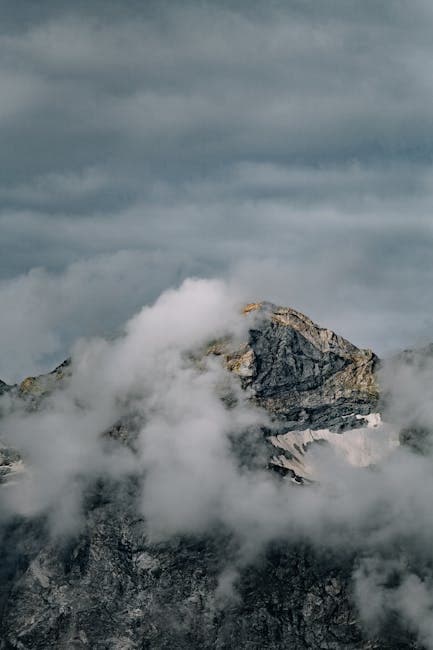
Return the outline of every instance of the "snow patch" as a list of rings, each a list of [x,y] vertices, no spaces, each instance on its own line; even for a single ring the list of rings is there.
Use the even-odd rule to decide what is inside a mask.
[[[309,450],[313,444],[324,442],[329,443],[350,465],[358,467],[366,467],[375,464],[388,455],[399,445],[398,433],[384,422],[378,412],[366,416],[362,415],[356,415],[356,419],[363,419],[368,423],[365,427],[345,431],[339,434],[328,429],[308,429],[288,432],[280,435],[271,436],[267,439],[275,448],[283,451],[284,453],[273,456],[271,463],[275,466],[290,470],[297,476],[309,480],[314,480],[314,468],[309,457]]]

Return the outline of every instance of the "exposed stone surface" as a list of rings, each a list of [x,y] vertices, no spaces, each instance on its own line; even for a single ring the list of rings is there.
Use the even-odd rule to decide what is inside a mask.
[[[125,505],[125,500],[113,491],[107,503],[107,491],[100,503],[96,495],[88,513],[86,529],[80,537],[60,547],[47,540],[42,525],[10,527],[3,542],[3,572],[9,572],[2,580],[3,616],[0,647],[42,650],[49,648],[136,649],[244,648],[351,649],[366,650],[377,648],[393,650],[411,646],[402,644],[401,632],[394,628],[384,639],[368,640],[364,638],[351,603],[350,577],[355,559],[349,554],[316,553],[307,546],[274,545],[251,566],[244,569],[238,586],[240,599],[220,608],[216,594],[218,576],[223,567],[230,541],[216,532],[212,539],[203,540],[180,538],[168,544],[152,544],[146,537],[145,527]]]
[[[327,329],[319,327],[304,315],[292,309],[279,307],[268,303],[256,303],[246,307],[246,313],[256,312],[257,316],[250,333],[250,341],[240,352],[227,355],[227,366],[241,377],[244,386],[252,390],[256,402],[282,421],[286,429],[331,427],[337,430],[360,426],[364,423],[355,417],[360,414],[369,414],[377,405],[379,395],[375,373],[379,358],[370,350],[361,350],[340,336]]]
[[[259,559],[242,570],[237,587],[240,598],[221,606],[218,597],[218,579],[225,567],[233,541],[221,529],[205,539],[180,538],[161,544],[149,540],[144,521],[137,517],[134,501],[137,485],[133,480],[117,485],[96,485],[87,496],[85,528],[77,539],[51,541],[41,520],[16,520],[3,530],[0,588],[0,649],[43,650],[47,648],[138,649],[294,649],[401,650],[417,647],[395,624],[370,639],[362,627],[352,600],[351,576],[357,561],[349,552],[314,551],[305,544],[274,544]],[[241,350],[228,352],[224,343],[214,343],[210,352],[225,356],[225,362],[251,392],[253,399],[279,422],[275,437],[299,429],[338,431],[367,424],[365,417],[377,410],[378,392],[375,376],[377,357],[370,351],[360,350],[332,332],[317,326],[299,312],[262,303],[247,306],[246,312],[256,312],[249,340]],[[39,397],[51,389],[66,370],[62,367],[47,377],[29,379],[21,384],[19,394]],[[119,422],[107,435],[128,445],[128,426]],[[275,441],[269,441],[269,452],[275,452]]]
[[[37,376],[30,376],[26,378],[19,384],[18,389],[20,396],[37,402],[43,397],[53,391],[62,380],[70,374],[70,359],[67,359],[58,366],[50,373]]]
[[[0,381],[0,395],[12,389],[12,387],[1,380]]]

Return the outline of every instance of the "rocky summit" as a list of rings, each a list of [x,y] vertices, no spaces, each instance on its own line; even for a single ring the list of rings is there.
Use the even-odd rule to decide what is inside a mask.
[[[370,350],[361,350],[330,330],[314,324],[309,318],[293,309],[278,307],[269,303],[253,303],[244,308],[245,313],[256,312],[259,317],[250,332],[250,339],[244,350],[228,359],[229,368],[241,376],[244,387],[252,388],[255,401],[284,423],[284,428],[331,427],[336,430],[342,430],[367,423],[357,415],[369,415],[378,404],[378,387],[375,373],[379,358]]]
[[[274,541],[259,556],[240,569],[234,597],[220,603],[221,580],[232,543],[229,532],[219,529],[204,535],[179,536],[161,542],[149,536],[145,520],[136,511],[137,478],[132,477],[118,482],[97,480],[87,486],[83,505],[84,519],[78,534],[56,537],[49,533],[45,515],[8,517],[1,527],[0,648],[27,650],[85,648],[102,650],[239,648],[258,649],[392,649],[417,647],[413,638],[394,621],[384,621],[381,629],[367,629],[362,625],[353,598],[352,575],[358,562],[354,551],[311,548],[306,540]],[[341,445],[354,465],[369,465],[375,458],[366,445],[365,433],[381,426],[377,377],[378,359],[371,350],[361,350],[334,332],[318,326],[300,312],[263,302],[249,305],[243,310],[251,321],[248,340],[234,351],[225,340],[210,344],[206,353],[220,358],[248,394],[248,399],[268,413],[270,426],[260,431],[265,451],[262,468],[277,472],[276,480],[286,481],[288,490],[307,490],[315,480],[314,467],[309,467],[308,452],[316,443]],[[67,361],[49,375],[29,378],[14,388],[0,382],[0,391],[25,404],[27,410],[43,408],[43,397],[60,388],[73,369]],[[0,448],[3,490],[13,490],[18,480],[16,470],[26,464],[19,449]],[[114,423],[110,434],[125,445],[132,434],[126,422]]]

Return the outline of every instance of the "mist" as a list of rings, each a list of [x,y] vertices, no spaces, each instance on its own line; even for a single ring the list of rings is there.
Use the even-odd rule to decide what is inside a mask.
[[[257,315],[241,315],[242,300],[235,287],[221,280],[188,279],[177,289],[166,291],[151,305],[144,307],[126,323],[115,340],[98,337],[78,340],[72,350],[71,372],[54,392],[44,398],[36,411],[24,400],[6,393],[0,400],[2,411],[1,440],[22,453],[25,469],[13,483],[2,488],[2,521],[16,514],[27,517],[46,515],[53,537],[77,534],[82,524],[84,490],[98,479],[120,481],[135,475],[140,486],[136,512],[145,519],[150,538],[157,542],[181,535],[206,535],[221,527],[235,537],[237,552],[227,559],[227,568],[221,577],[220,599],[235,598],[238,570],[253,562],[272,541],[291,543],[307,538],[315,547],[357,551],[361,559],[354,575],[354,593],[362,616],[368,625],[379,624],[390,610],[397,612],[428,646],[433,648],[430,620],[433,589],[431,581],[433,521],[430,498],[433,491],[433,454],[428,444],[423,455],[403,446],[391,449],[371,467],[353,467],[338,447],[320,446],[309,452],[316,478],[313,486],[299,488],[267,469],[262,431],[277,425],[264,411],[255,407],[234,376],[226,370],[218,357],[206,356],[206,349],[214,340],[228,340],[234,351],[245,341]],[[431,428],[433,413],[430,391],[433,363],[425,357],[420,370],[415,363],[409,369],[397,361],[381,370],[382,389],[388,396],[384,415],[386,424],[370,433],[379,443],[415,423]],[[128,445],[102,434],[129,417],[131,428]],[[249,430],[248,451],[254,462],[245,465],[235,446]],[[386,579],[389,573],[399,576],[397,583]]]

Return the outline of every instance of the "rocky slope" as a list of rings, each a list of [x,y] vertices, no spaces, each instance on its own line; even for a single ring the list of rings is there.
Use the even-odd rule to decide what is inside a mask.
[[[244,386],[252,387],[257,403],[282,420],[286,428],[312,427],[317,428],[324,426],[340,430],[363,424],[356,416],[369,414],[378,402],[378,389],[375,375],[378,359],[372,351],[359,349],[343,338],[328,329],[319,327],[304,315],[292,309],[279,307],[268,303],[254,303],[245,308],[246,313],[257,312],[257,327],[251,329],[249,342],[241,354],[229,360],[229,367],[242,377]]]
[[[0,579],[0,649],[34,650],[50,648],[141,649],[263,648],[328,649],[415,648],[413,639],[393,621],[385,621],[382,630],[370,632],[362,627],[353,601],[351,578],[357,559],[352,552],[318,551],[299,541],[272,543],[254,562],[241,569],[237,596],[222,606],[218,598],[218,583],[233,543],[227,531],[217,529],[205,537],[178,537],[168,542],[156,542],[149,538],[145,521],[136,514],[134,503],[137,487],[135,478],[118,483],[108,481],[89,486],[85,502],[85,524],[77,537],[53,540],[48,534],[44,518],[16,518],[3,526],[1,543],[3,558]],[[235,352],[223,341],[211,345],[207,353],[220,356],[258,405],[266,409],[275,423],[272,430],[262,432],[269,465],[299,484],[315,478],[305,459],[312,444],[322,440],[338,445],[357,428],[378,426],[377,358],[370,350],[362,350],[294,310],[259,302],[246,308],[246,312],[256,312],[247,343]],[[37,408],[42,397],[57,387],[69,370],[66,363],[49,376],[26,379],[16,391],[19,399],[28,399],[29,408]],[[124,424],[113,428],[111,435],[128,442],[128,427]],[[17,452],[3,449],[0,463],[18,462]],[[364,453],[364,465],[370,461]]]
[[[0,395],[4,393],[9,391],[12,387],[7,384],[1,380],[0,381]]]

